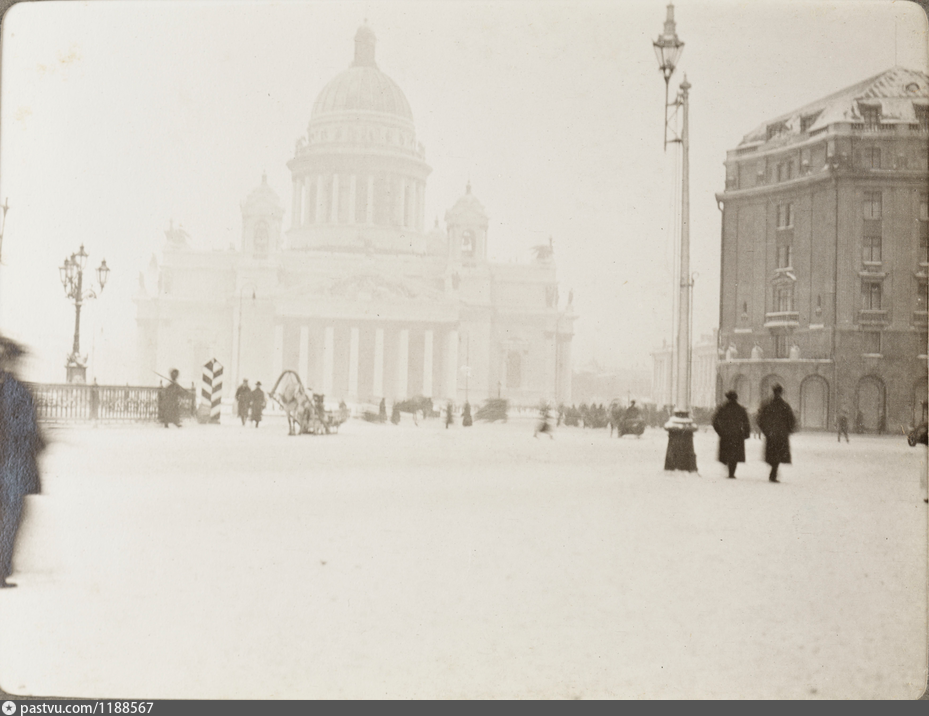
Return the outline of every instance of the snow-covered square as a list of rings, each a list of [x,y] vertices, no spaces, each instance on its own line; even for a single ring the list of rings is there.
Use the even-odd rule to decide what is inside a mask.
[[[553,697],[915,698],[926,686],[926,550],[925,448],[910,448],[902,436],[854,436],[848,445],[825,433],[800,433],[793,438],[794,464],[783,469],[782,484],[769,484],[759,441],[750,440],[736,480],[726,480],[712,431],[694,437],[700,475],[662,471],[666,433],[650,428],[642,438],[611,439],[606,431],[559,427],[553,439],[534,438],[531,418],[447,429],[440,419],[380,426],[353,419],[333,436],[289,436],[282,416],[272,415],[260,428],[242,427],[224,415],[222,425],[73,427],[54,430],[43,463],[44,494],[28,499],[13,578],[20,586],[0,593],[0,687],[13,694],[154,698]]]

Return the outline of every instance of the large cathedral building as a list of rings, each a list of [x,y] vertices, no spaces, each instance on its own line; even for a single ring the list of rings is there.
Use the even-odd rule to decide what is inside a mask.
[[[401,88],[375,64],[375,34],[364,24],[355,35],[354,63],[325,86],[315,101],[306,134],[298,139],[289,167],[292,177],[289,214],[265,177],[243,202],[241,246],[223,251],[194,251],[183,229],[170,228],[160,262],[154,257],[137,295],[141,381],[176,366],[186,381],[198,380],[202,365],[214,358],[224,366],[228,394],[244,378],[270,388],[284,369],[296,370],[307,387],[332,399],[364,404],[420,396],[460,403],[500,396],[522,405],[542,400],[571,401],[571,342],[575,317],[570,301],[560,301],[551,244],[537,247],[532,264],[499,264],[488,262],[488,216],[470,186],[445,215],[445,230],[424,223],[426,181],[431,171],[416,135],[411,109]]]

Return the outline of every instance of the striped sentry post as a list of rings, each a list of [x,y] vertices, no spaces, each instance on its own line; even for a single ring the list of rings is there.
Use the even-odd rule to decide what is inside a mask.
[[[202,374],[201,405],[205,408],[209,407],[209,422],[219,424],[222,393],[223,375],[223,366],[218,360],[212,359],[203,366]]]

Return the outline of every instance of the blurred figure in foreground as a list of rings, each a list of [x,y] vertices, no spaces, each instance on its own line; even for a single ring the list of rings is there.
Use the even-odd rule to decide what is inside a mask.
[[[37,459],[45,444],[39,432],[33,398],[29,390],[17,378],[15,374],[19,359],[25,351],[21,346],[7,338],[0,338],[0,588],[12,588],[17,584],[6,582],[12,571],[12,558],[16,535],[20,525],[25,495],[40,493],[40,482]]]
[[[782,385],[776,384],[772,387],[773,397],[762,405],[758,414],[758,425],[765,438],[765,460],[771,467],[769,482],[779,482],[777,473],[779,464],[791,464],[790,440],[789,435],[795,431],[795,417],[789,404],[781,397],[783,390]]]
[[[715,431],[719,436],[718,461],[728,466],[728,478],[735,479],[735,475],[737,464],[745,462],[745,451],[744,444],[751,434],[751,427],[746,409],[738,403],[738,394],[734,391],[730,391],[725,394],[727,402],[718,408],[713,418],[712,424]]]
[[[547,403],[543,402],[540,406],[540,421],[537,426],[534,433],[534,437],[537,438],[540,433],[547,434],[553,440],[553,431],[550,420],[550,410]]]

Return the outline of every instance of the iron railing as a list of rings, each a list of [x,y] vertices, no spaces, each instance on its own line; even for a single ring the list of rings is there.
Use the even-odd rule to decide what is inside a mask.
[[[164,388],[145,386],[103,386],[95,384],[47,384],[31,383],[29,387],[33,395],[38,420],[45,422],[113,421],[118,422],[160,421],[160,398]],[[196,391],[192,388],[181,395],[180,410],[182,417],[191,417],[196,415]]]

